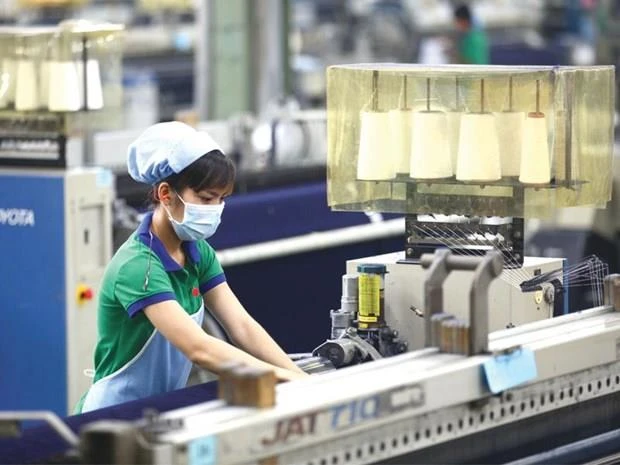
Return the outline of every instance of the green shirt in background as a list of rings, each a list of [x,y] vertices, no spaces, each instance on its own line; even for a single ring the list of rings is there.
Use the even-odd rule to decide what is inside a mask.
[[[461,36],[458,45],[459,54],[463,64],[473,64],[480,65],[489,64],[489,50],[487,37],[484,31],[473,26],[468,32]]]

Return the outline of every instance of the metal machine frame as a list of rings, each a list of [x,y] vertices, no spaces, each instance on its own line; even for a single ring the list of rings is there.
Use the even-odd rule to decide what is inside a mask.
[[[521,447],[533,438],[524,425],[549,423],[550,414],[574,417],[572,421],[553,423],[553,428],[575,435],[601,409],[601,402],[611,409],[609,415],[620,413],[620,386],[618,344],[620,337],[620,275],[605,278],[605,306],[487,334],[485,329],[483,312],[487,311],[480,298],[489,282],[501,272],[501,256],[493,253],[482,259],[453,256],[445,251],[436,255],[438,261],[424,256],[423,263],[431,269],[427,282],[428,298],[437,305],[436,285],[447,275],[446,270],[460,268],[475,269],[476,278],[472,287],[472,324],[480,325],[472,338],[480,347],[472,347],[471,356],[444,352],[432,347],[324,374],[294,383],[277,386],[275,407],[257,408],[229,405],[221,399],[158,415],[149,414],[145,419],[134,423],[106,422],[92,423],[82,430],[79,447],[84,462],[105,456],[117,463],[128,461],[142,463],[219,463],[223,464],[266,463],[308,464],[338,463],[353,464],[411,461],[415,457],[427,462],[446,460],[447,455],[428,456],[438,447],[519,425],[524,433],[486,439],[496,447],[507,445]],[[510,378],[517,368],[511,364],[509,355],[529,350],[535,359],[535,377],[528,380]],[[490,377],[488,363],[506,364],[505,378],[500,389]],[[452,452],[450,457],[473,457],[471,448],[441,448]],[[598,420],[599,428],[609,424]],[[433,316],[430,312],[424,316],[430,321]]]

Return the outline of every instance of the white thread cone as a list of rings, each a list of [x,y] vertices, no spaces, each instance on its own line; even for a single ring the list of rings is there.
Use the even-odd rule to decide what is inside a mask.
[[[87,78],[87,109],[96,110],[103,108],[103,96],[101,78],[99,63],[97,60],[89,59],[86,64]],[[84,105],[84,67],[83,62],[80,61],[75,64],[77,64],[80,101],[82,107]]]
[[[360,140],[358,157],[357,178],[361,180],[386,180],[395,178],[394,162],[394,158],[387,141],[389,137],[390,127],[389,112],[379,112],[363,111],[361,115]]]
[[[80,109],[80,99],[77,67],[73,61],[54,61],[49,63],[49,95],[48,106],[50,111],[76,111]]]
[[[520,172],[523,130],[525,119],[525,113],[521,112],[499,112],[494,114],[497,131],[500,151],[501,171],[502,176],[519,176]]]
[[[547,130],[546,117],[541,113],[530,113],[524,123],[520,173],[519,181],[525,184],[546,184],[550,182],[551,175],[550,168],[550,158],[547,135]]]
[[[49,77],[50,62],[46,60],[41,62],[40,67],[39,90],[39,107],[47,108],[48,104],[49,96],[49,87],[50,75]]]
[[[411,145],[412,137],[412,124],[413,112],[409,110],[402,110],[398,109],[389,111],[390,127],[390,139],[392,146],[392,151],[395,163],[395,172],[409,174],[410,166]]]
[[[448,134],[451,158],[452,164],[452,171],[456,173],[457,163],[458,148],[460,131],[460,126],[462,114],[461,112],[448,112],[446,113],[448,128]]]
[[[501,171],[499,145],[494,116],[489,113],[479,113],[477,114],[466,114],[462,116],[461,121],[456,177],[460,181],[495,181],[501,179]]]
[[[28,111],[37,109],[39,105],[39,87],[36,63],[31,60],[24,59],[17,62],[16,86],[15,95],[15,109],[19,111]]]
[[[0,108],[5,108],[14,102],[15,98],[16,80],[16,61],[10,58],[6,58],[2,60],[2,68],[0,76]]]
[[[413,116],[413,129],[410,171],[410,177],[416,179],[434,179],[447,178],[453,175],[449,144],[447,137],[447,119],[445,113],[441,112],[415,112]]]

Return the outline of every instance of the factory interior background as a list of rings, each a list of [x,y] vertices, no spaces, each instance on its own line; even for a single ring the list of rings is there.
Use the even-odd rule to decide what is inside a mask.
[[[0,389],[0,411],[47,410],[66,417],[91,383],[100,282],[109,260],[136,229],[150,208],[150,186],[135,182],[127,172],[127,146],[147,128],[158,122],[181,121],[210,134],[236,166],[237,176],[217,231],[208,241],[216,251],[228,283],[242,303],[286,353],[303,360],[336,335],[337,312],[348,298],[346,279],[365,258],[397,253],[410,260],[413,236],[456,249],[440,225],[429,235],[422,213],[450,213],[448,205],[417,194],[398,204],[396,187],[387,195],[392,203],[379,201],[386,183],[370,175],[363,190],[337,155],[339,144],[349,144],[346,133],[351,112],[358,114],[372,97],[368,89],[402,69],[443,71],[445,65],[497,66],[500,73],[537,67],[551,74],[553,70],[616,66],[620,59],[620,1],[614,0],[199,0],[0,0]],[[509,316],[491,317],[491,331],[604,305],[604,276],[620,272],[620,165],[617,160],[618,80],[611,74],[577,77],[574,89],[588,90],[612,76],[594,111],[563,87],[564,77],[532,77],[528,89],[532,112],[561,94],[576,98],[575,112],[591,111],[589,120],[576,116],[570,132],[602,135],[601,150],[609,154],[594,171],[574,164],[562,171],[593,186],[592,201],[580,196],[580,180],[571,185],[576,201],[561,189],[531,188],[522,217],[511,207],[497,207],[498,217],[511,217],[510,227],[491,225],[502,233],[520,228],[503,255],[523,267],[509,275],[511,290],[542,272],[564,280],[564,287],[553,296],[538,294],[531,302],[521,295],[492,301],[511,308]],[[424,270],[409,275],[387,259],[386,300],[411,279],[420,305],[406,304],[390,323],[401,342],[390,342],[394,354],[416,347],[422,326],[410,334],[398,326],[411,319],[422,323]],[[424,92],[451,95],[455,89],[413,77],[412,101],[419,109],[442,103]],[[462,3],[469,6],[477,39],[464,46],[465,34],[455,20],[455,8]],[[369,141],[377,157],[392,150],[390,137]],[[194,366],[188,385],[210,382],[214,376]],[[402,93],[395,82],[387,85],[391,109],[402,103]],[[211,318],[203,325],[207,333],[229,340],[218,322]],[[477,103],[479,83],[463,89],[464,98]],[[480,105],[495,105],[492,80]],[[449,300],[467,302],[468,290],[462,287]],[[411,220],[412,209],[422,204],[431,206]],[[484,233],[468,236],[476,245],[485,241]],[[562,143],[576,148],[580,142],[569,138]],[[514,86],[516,104],[523,87]],[[499,142],[510,146],[510,135]]]

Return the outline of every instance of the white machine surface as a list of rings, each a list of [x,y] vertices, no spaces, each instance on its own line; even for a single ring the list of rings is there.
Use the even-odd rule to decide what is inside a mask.
[[[263,409],[228,405],[221,399],[181,409],[132,424],[152,441],[139,441],[140,455],[148,463],[203,463],[236,464],[261,463],[304,464],[344,463],[349,464],[386,463],[453,463],[439,455],[414,455],[428,451],[449,451],[453,442],[516,425],[520,426],[519,434],[492,435],[494,447],[529,436],[527,421],[539,426],[542,419],[555,418],[555,425],[548,430],[562,428],[561,415],[569,414],[571,427],[592,420],[588,405],[617,398],[620,389],[618,342],[620,338],[620,313],[610,305],[533,323],[489,334],[488,354],[472,356],[442,353],[433,347],[312,377],[306,380],[277,386],[275,407]],[[117,457],[138,452],[129,446],[133,432],[125,425],[117,429]],[[83,449],[95,454],[97,425],[83,439]],[[101,423],[98,432],[111,435],[114,427]],[[507,373],[496,374],[503,366],[520,372]],[[483,450],[489,445],[482,441],[473,450]]]
[[[400,338],[407,342],[410,350],[424,348],[424,320],[413,309],[424,309],[424,276],[426,272],[420,264],[402,263],[405,257],[404,251],[377,256],[362,258],[347,261],[346,273],[353,274],[357,273],[357,266],[363,263],[382,264],[386,265],[387,273],[385,279],[385,319],[388,326],[398,330]],[[523,293],[519,287],[520,282],[546,272],[562,269],[564,260],[555,258],[525,257],[523,267],[517,270],[505,269],[500,277],[493,282],[489,291],[489,305],[492,310],[489,316],[489,329],[493,331],[549,318],[553,315],[553,302],[544,299],[541,293]],[[472,282],[472,274],[464,271],[453,271],[443,285],[451,291],[444,294],[445,311],[467,322],[469,317],[462,303],[467,302]]]

